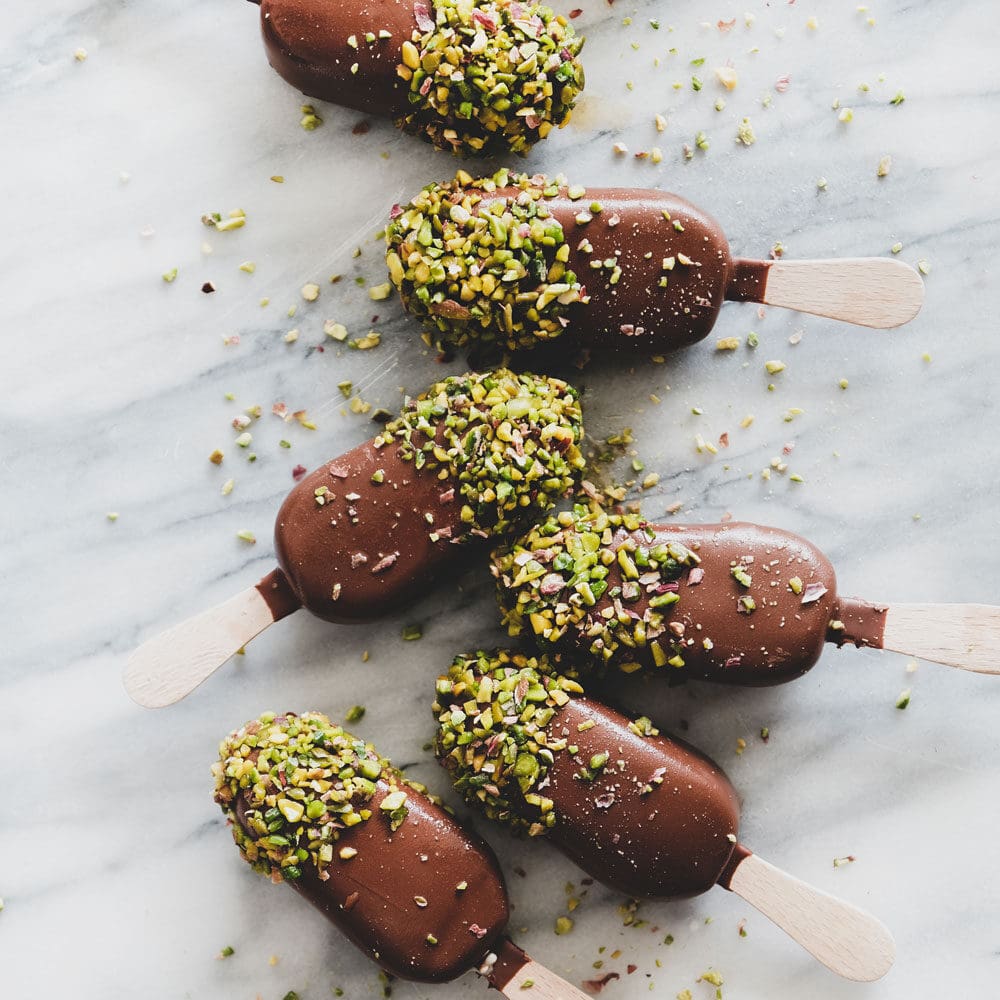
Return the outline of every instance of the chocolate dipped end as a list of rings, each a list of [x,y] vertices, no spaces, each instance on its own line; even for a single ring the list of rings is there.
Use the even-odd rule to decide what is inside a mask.
[[[732,264],[727,239],[716,220],[679,196],[656,190],[599,188],[587,190],[582,198],[570,201],[564,189],[546,204],[561,224],[570,249],[568,264],[584,287],[590,301],[573,303],[567,312],[573,334],[581,344],[604,349],[637,349],[641,351],[669,351],[694,344],[708,335],[715,323],[729,285]],[[589,241],[592,251],[580,249],[583,240]],[[593,202],[600,204],[600,212],[590,210]]]
[[[302,603],[291,586],[285,574],[279,569],[274,569],[263,578],[255,585],[255,589],[261,594],[271,613],[275,622],[287,616],[302,607]]]
[[[884,647],[884,635],[888,606],[873,604],[859,599],[845,598],[837,602],[834,618],[830,623],[827,637],[828,641],[836,643],[838,647],[849,644],[859,647],[867,647],[880,649]]]
[[[617,891],[639,898],[691,897],[706,891],[719,881],[734,851],[739,822],[739,800],[727,777],[712,761],[682,742],[662,736],[639,736],[628,728],[629,719],[604,705],[585,697],[570,700],[549,723],[548,732],[555,736],[564,736],[579,752],[558,751],[538,791],[553,801],[558,820],[546,836],[595,879]],[[596,755],[609,753],[608,761],[591,783],[576,777]],[[581,731],[580,725],[595,724]]]
[[[771,261],[766,261],[736,258],[732,263],[729,280],[725,292],[725,298],[731,301],[764,303]]]
[[[836,609],[836,576],[833,566],[820,550],[800,536],[774,528],[739,522],[695,527],[657,526],[657,540],[676,540],[698,552],[701,582],[693,584],[690,570],[679,580],[679,602],[669,608],[668,637],[680,642],[685,671],[692,676],[718,682],[755,686],[783,683],[803,675],[817,662],[823,650],[828,624]],[[747,588],[733,576],[733,564],[746,570],[752,582]],[[747,612],[740,599],[750,597],[756,606]],[[674,623],[684,627],[680,637],[673,634]]]
[[[460,518],[461,501],[449,480],[439,480],[435,471],[416,469],[413,461],[401,458],[396,442],[377,448],[369,441],[307,475],[290,493],[279,510],[275,530],[275,545],[279,564],[300,604],[327,621],[346,623],[372,621],[413,601],[423,592],[445,564],[458,560],[457,546],[467,531]]]
[[[527,954],[509,939],[505,937],[500,942],[496,952],[489,955],[484,964],[479,970],[480,974],[485,975],[491,987],[502,992],[514,978],[531,960]]]
[[[407,817],[394,833],[379,812],[380,803],[392,789],[381,779],[371,802],[373,818],[343,832],[337,846],[358,851],[346,860],[338,856],[327,869],[330,878],[321,881],[312,865],[305,865],[301,877],[287,883],[319,910],[373,960],[393,976],[423,982],[445,982],[479,966],[492,949],[497,948],[509,917],[505,885],[495,857],[484,842],[467,834],[443,810],[417,791],[407,787]],[[236,806],[241,820],[247,806],[242,796]]]
[[[286,81],[308,96],[339,104],[365,113],[391,117],[403,113],[407,109],[406,85],[397,74],[403,42],[408,41],[416,26],[412,0],[267,0],[260,0],[261,31],[269,63]],[[366,41],[367,32],[375,36],[373,41]],[[391,37],[379,37],[381,32],[388,32]]]

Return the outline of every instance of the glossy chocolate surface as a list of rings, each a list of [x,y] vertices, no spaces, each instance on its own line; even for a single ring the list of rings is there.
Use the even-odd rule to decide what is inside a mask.
[[[835,571],[825,556],[807,540],[779,529],[738,522],[713,525],[654,525],[655,541],[637,535],[646,546],[679,542],[696,553],[701,561],[695,572],[686,569],[678,581],[679,602],[661,610],[668,630],[658,639],[670,658],[675,647],[683,659],[684,667],[656,666],[650,645],[618,648],[612,663],[637,662],[649,670],[683,672],[689,677],[743,685],[767,685],[789,681],[806,672],[818,660],[826,640],[828,623],[838,617]],[[585,621],[578,627],[570,626],[559,647],[591,656]],[[649,610],[649,594],[643,589],[638,600],[624,604],[625,614],[642,618]],[[608,579],[609,591],[622,585],[621,571],[617,563],[610,564]],[[591,610],[591,618],[615,607],[615,601],[604,595]],[[733,566],[742,567],[753,581],[748,589],[733,577]],[[748,613],[740,601],[745,597],[753,598],[755,609]],[[794,593],[789,582],[797,577],[802,593]],[[500,588],[501,604],[506,593]]]
[[[425,590],[443,566],[459,560],[458,542],[467,530],[460,517],[461,503],[449,479],[439,480],[435,473],[416,469],[413,462],[402,459],[395,442],[376,449],[369,441],[304,477],[286,498],[276,520],[275,543],[279,564],[301,604],[320,617],[333,622],[360,622],[373,620],[414,600]],[[327,488],[322,505],[317,502],[316,489]],[[383,475],[381,484],[371,480],[380,469]]]
[[[571,200],[563,193],[544,202],[561,224],[571,249],[569,263],[590,297],[589,303],[574,304],[568,314],[573,334],[581,343],[606,348],[628,344],[638,350],[670,350],[692,344],[704,338],[715,324],[730,278],[733,263],[725,235],[715,219],[680,197],[658,190],[589,188],[581,199]],[[622,272],[616,284],[611,284],[612,268],[591,268],[591,262],[615,259]],[[575,219],[584,210],[594,218],[582,226]],[[578,248],[584,238],[593,246],[593,252],[584,252]],[[674,257],[673,269],[664,271],[663,260]],[[601,204],[601,212],[591,213],[589,207],[595,201]],[[692,261],[691,265],[679,263],[678,254]],[[666,288],[658,284],[666,276]]]
[[[270,65],[288,82],[308,96],[332,102],[367,113],[395,117],[407,111],[406,86],[395,71],[401,63],[401,47],[416,27],[412,0],[260,0],[261,30]],[[369,31],[377,37],[373,43],[366,42],[365,36]],[[381,30],[391,32],[391,38],[378,39]],[[355,46],[348,42],[353,35]]]
[[[277,621],[299,609],[302,605],[289,583],[287,578],[280,569],[274,569],[259,581],[255,587],[264,599],[273,616],[273,620]]]
[[[856,599],[840,599],[838,603],[837,618],[842,627],[831,628],[827,639],[840,645],[851,644],[861,647],[883,648],[884,633],[888,606],[878,605]]]
[[[555,752],[554,761],[538,791],[553,801],[558,820],[546,836],[596,880],[627,895],[641,898],[684,897],[705,892],[719,880],[736,846],[740,807],[735,791],[723,772],[710,760],[682,742],[664,736],[640,737],[628,728],[628,718],[589,698],[575,698],[557,712],[547,728],[552,736],[563,736],[579,749],[575,757],[567,751]],[[575,777],[594,755],[607,752],[611,757],[592,783]],[[659,777],[663,781],[646,794],[643,789]],[[593,720],[594,727],[580,731],[579,726]]]
[[[302,879],[287,882],[386,971],[401,978],[427,982],[448,981],[479,965],[490,951],[500,947],[499,939],[509,918],[506,890],[497,862],[487,844],[463,831],[442,809],[414,790],[407,788],[408,815],[395,833],[377,807],[391,787],[382,779],[371,802],[372,818],[344,832],[337,845],[354,848],[358,854],[344,861],[336,855],[327,880],[321,881],[310,866],[304,866]]]

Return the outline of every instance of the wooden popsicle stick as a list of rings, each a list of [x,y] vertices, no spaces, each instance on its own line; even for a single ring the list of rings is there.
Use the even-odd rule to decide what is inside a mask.
[[[895,604],[887,606],[882,643],[883,648],[977,673],[1000,675],[1000,607],[974,604]]]
[[[793,877],[753,854],[748,853],[735,869],[727,886],[774,922],[831,971],[850,980],[866,982],[879,979],[889,971],[895,959],[895,943],[888,929],[874,917]]]
[[[913,319],[920,310],[924,295],[923,282],[916,270],[904,262],[888,258],[856,258],[835,260],[781,260],[770,263],[762,295],[754,297],[761,302],[878,329],[897,327]]]
[[[503,938],[498,950],[499,954],[491,953],[478,972],[488,980],[490,986],[511,1000],[525,1000],[526,995],[535,1000],[588,1000],[583,992],[528,956],[508,938]]]
[[[183,699],[241,648],[277,619],[257,587],[252,587],[216,606],[170,628],[144,643],[130,655],[123,677],[124,685],[130,697],[145,708],[162,708]]]

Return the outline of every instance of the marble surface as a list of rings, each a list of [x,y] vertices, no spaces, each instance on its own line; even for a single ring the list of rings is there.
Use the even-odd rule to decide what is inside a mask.
[[[360,115],[323,105],[319,130],[300,129],[300,98],[267,68],[248,3],[51,0],[5,10],[0,52],[0,114],[4,123],[0,297],[6,356],[0,368],[3,600],[0,996],[283,998],[380,997],[377,969],[287,891],[270,887],[240,862],[211,797],[210,763],[223,733],[265,708],[320,708],[339,718],[355,703],[368,707],[356,730],[439,791],[446,782],[429,755],[433,678],[459,649],[501,642],[487,577],[481,568],[373,627],[332,627],[301,613],[273,627],[183,704],[151,714],[130,703],[118,680],[128,651],[155,632],[251,584],[272,566],[271,520],[298,464],[311,467],[370,436],[370,416],[349,411],[337,383],[350,380],[363,402],[388,408],[464,362],[438,363],[395,301],[373,303],[356,283],[385,280],[376,233],[393,201],[454,169],[453,161],[380,122],[354,135]],[[875,0],[866,16],[851,3],[584,4],[588,90],[573,125],[536,150],[529,164],[585,183],[668,187],[707,207],[723,224],[737,254],[764,255],[780,240],[789,257],[885,254],[899,241],[901,259],[928,264],[926,308],[908,328],[878,333],[750,305],[725,307],[716,335],[760,338],[760,348],[717,355],[712,339],[658,364],[621,356],[565,370],[582,387],[593,445],[631,426],[636,456],[661,479],[641,496],[645,513],[708,521],[727,515],[783,525],[820,543],[838,567],[842,591],[881,600],[999,602],[995,258],[1000,246],[996,47],[1000,8],[985,3]],[[625,683],[611,694],[692,740],[726,767],[744,799],[743,840],[772,862],[879,915],[897,936],[898,964],[884,981],[865,986],[838,981],[748,906],[720,889],[688,902],[644,902],[626,927],[614,892],[581,886],[579,871],[543,843],[520,843],[478,822],[506,866],[520,944],[573,982],[617,970],[606,998],[714,996],[701,973],[718,969],[727,1000],[808,996],[875,1000],[996,995],[1000,972],[1000,883],[997,876],[1000,680],[923,663],[907,674],[907,656],[830,648],[809,676],[782,688],[755,690]],[[372,351],[351,351],[323,337],[325,318],[383,337]],[[445,988],[394,983],[399,998],[484,996],[471,975]],[[265,414],[251,427],[256,463],[234,443],[233,417],[256,404]],[[246,209],[245,229],[217,234],[200,225],[203,212]],[[582,899],[571,935],[555,936],[554,919],[566,912],[567,882]],[[316,431],[271,416],[276,401],[309,413]],[[711,147],[685,163],[681,147],[703,129]],[[730,60],[740,83],[724,94],[713,71]],[[695,435],[713,442],[728,431],[729,449],[697,453]],[[751,149],[733,141],[745,115],[757,133]],[[760,476],[787,444],[787,473]],[[768,393],[765,360],[788,364]],[[656,145],[665,153],[660,165],[630,155]],[[421,641],[403,643],[400,630],[419,621]],[[305,304],[299,289],[319,282],[320,300]],[[834,101],[854,109],[853,122],[840,123]],[[893,157],[888,177],[875,177],[882,156]]]

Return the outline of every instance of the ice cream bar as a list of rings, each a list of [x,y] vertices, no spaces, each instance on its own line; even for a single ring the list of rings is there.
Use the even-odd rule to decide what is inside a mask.
[[[266,713],[223,739],[214,769],[216,801],[226,815],[243,858],[276,883],[286,882],[319,910],[372,959],[393,976],[424,982],[448,981],[476,968],[498,989],[520,988],[531,960],[503,936],[509,914],[506,890],[495,857],[484,842],[465,831],[417,785],[409,782],[368,744],[351,736],[321,713],[285,714]],[[565,983],[568,996],[580,996]]]
[[[577,682],[556,672],[550,660],[501,651],[456,657],[448,675],[438,680],[435,710],[439,726],[435,749],[461,795],[491,818],[534,836],[545,836],[597,880],[619,892],[639,898],[685,897],[703,893],[717,883],[738,893],[777,922],[834,971],[854,979],[878,979],[893,963],[893,946],[890,934],[874,919],[781,873],[743,847],[738,841],[739,805],[734,789],[716,764],[684,743],[661,735],[648,717],[631,720],[585,695]],[[797,903],[792,914],[780,901],[793,890]]]
[[[585,79],[577,57],[584,40],[576,35],[565,17],[538,3],[510,1],[476,2],[438,0],[252,0],[260,4],[261,30],[269,62],[283,78],[307,95],[371,114],[393,118],[400,128],[456,153],[471,155],[525,153],[555,126],[565,126]]]
[[[386,233],[388,270],[406,308],[421,318],[427,339],[443,347],[485,342],[510,350],[525,349],[563,335],[572,343],[609,350],[663,352],[695,343],[710,333],[725,299],[770,303],[874,327],[893,327],[914,318],[922,302],[923,286],[917,271],[897,260],[876,258],[829,261],[746,260],[733,257],[721,227],[710,215],[676,195],[656,190],[598,188],[568,185],[563,177],[517,175],[503,169],[490,178],[475,179],[461,171],[451,183],[427,185],[408,205],[395,207]]]
[[[819,658],[825,643],[890,649],[979,672],[1000,673],[1000,608],[976,605],[889,605],[838,596],[834,567],[817,547],[797,535],[775,528],[737,522],[693,526],[649,524],[636,514],[621,514],[579,505],[543,521],[517,542],[494,551],[493,568],[502,615],[511,635],[526,635],[548,650],[569,652],[572,663],[615,666],[626,672],[647,669],[732,684],[765,685],[791,680],[806,672]]]
[[[581,413],[576,391],[564,381],[503,370],[449,377],[410,402],[378,437],[314,471],[293,489],[279,511],[274,536],[279,566],[253,588],[152,640],[134,653],[126,671],[126,688],[140,704],[158,708],[185,695],[262,629],[300,607],[333,622],[367,622],[394,611],[426,589],[474,545],[530,522],[573,488],[583,470]]]

